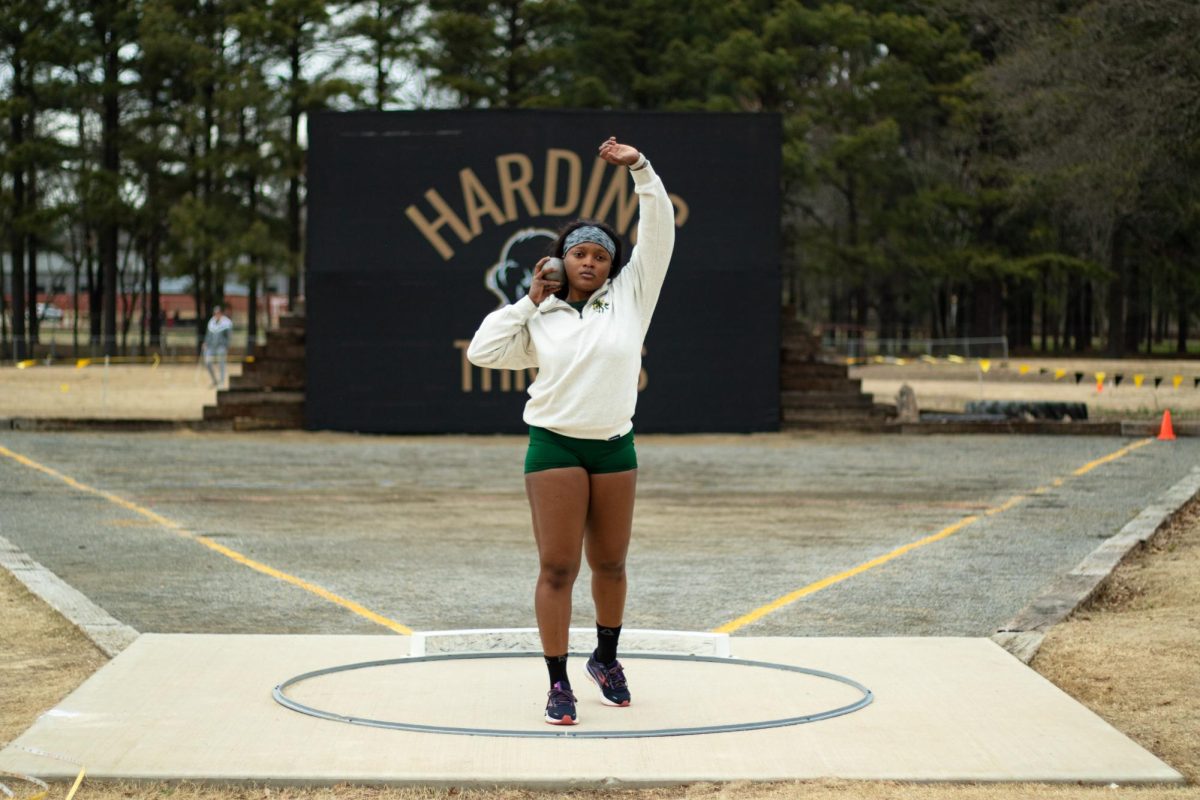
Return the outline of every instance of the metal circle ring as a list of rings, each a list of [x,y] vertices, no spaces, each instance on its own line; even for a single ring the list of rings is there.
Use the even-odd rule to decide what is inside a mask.
[[[638,659],[701,662],[773,669],[804,674],[843,683],[862,692],[862,697],[853,703],[836,708],[805,715],[768,720],[708,726],[638,730],[577,731],[569,730],[535,731],[440,726],[349,716],[308,706],[286,696],[285,691],[290,687],[306,680],[337,673],[383,666],[442,661],[542,656],[536,652],[505,652],[501,653],[464,653],[431,655],[354,663],[309,672],[290,678],[274,688],[273,695],[276,702],[295,711],[320,718],[358,725],[422,733],[519,738],[594,738],[625,739],[710,734],[764,729],[804,724],[848,714],[863,708],[873,702],[873,692],[853,679],[832,673],[790,665],[723,657],[671,654],[622,654],[622,660]],[[591,654],[573,653],[578,656]]]

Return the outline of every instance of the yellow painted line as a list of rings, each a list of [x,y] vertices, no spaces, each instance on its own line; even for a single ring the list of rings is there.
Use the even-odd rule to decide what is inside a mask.
[[[934,534],[896,549],[884,555],[840,573],[825,578],[781,597],[745,615],[711,630],[716,633],[730,633],[804,597],[888,562],[914,549],[950,536],[967,526],[977,521],[980,517],[973,515],[964,518]]]
[[[985,510],[980,514],[968,516],[946,527],[934,534],[902,546],[890,552],[847,570],[822,579],[789,593],[738,618],[712,629],[713,633],[731,633],[805,597],[893,560],[913,550],[946,538],[976,522],[984,516],[993,516],[1009,510],[1027,499],[1027,495],[1015,495],[999,505]],[[1097,467],[1120,458],[1155,440],[1148,437],[1093,461],[1074,471],[1072,475],[1079,476]],[[1063,486],[1063,478],[1054,478],[1049,485],[1032,490],[1029,494],[1043,494],[1051,488]]]
[[[1095,460],[1084,465],[1072,473],[1073,476],[1080,476],[1104,464],[1118,459],[1129,453],[1154,441],[1154,438],[1146,438],[1103,457]]]
[[[1003,512],[1009,510],[1027,498],[1023,495],[1016,495],[998,506],[988,509],[984,513],[985,516],[992,516]]]
[[[258,572],[294,585],[398,633],[408,635],[414,632],[409,627],[374,612],[355,602],[340,596],[322,587],[254,560],[205,536],[193,533],[177,522],[110,492],[90,486],[0,445],[0,454],[30,468],[62,481],[74,489],[100,497],[116,505],[152,521]]]

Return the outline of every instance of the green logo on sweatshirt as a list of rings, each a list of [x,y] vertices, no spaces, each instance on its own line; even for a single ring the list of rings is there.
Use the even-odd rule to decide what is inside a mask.
[[[591,307],[598,313],[604,313],[609,307],[608,302],[600,299],[596,299],[591,303]]]

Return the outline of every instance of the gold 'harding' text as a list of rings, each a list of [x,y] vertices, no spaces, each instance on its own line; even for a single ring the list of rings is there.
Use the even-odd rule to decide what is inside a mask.
[[[462,244],[467,244],[482,232],[485,218],[498,226],[515,221],[523,214],[529,217],[548,216],[573,216],[606,220],[612,215],[615,229],[622,235],[636,236],[629,229],[637,208],[637,200],[624,169],[614,169],[606,187],[602,187],[609,163],[595,158],[585,188],[583,184],[583,162],[579,155],[571,150],[552,148],[546,151],[541,191],[535,193],[533,160],[523,153],[507,153],[495,158],[498,195],[492,194],[471,167],[463,168],[458,174],[463,214],[457,213],[435,188],[429,188],[423,195],[432,211],[432,217],[413,203],[404,212],[445,261],[455,253],[441,231],[447,226]],[[689,212],[687,203],[672,193],[670,197],[675,209],[675,225],[680,228],[686,223]]]

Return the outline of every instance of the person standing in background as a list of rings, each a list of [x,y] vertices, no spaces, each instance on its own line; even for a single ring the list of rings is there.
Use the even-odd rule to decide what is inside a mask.
[[[210,376],[212,388],[217,388],[225,383],[226,371],[226,364],[233,326],[230,318],[224,315],[221,306],[214,306],[212,317],[208,322],[202,350],[206,367]],[[219,378],[214,369],[214,360],[219,366]]]

